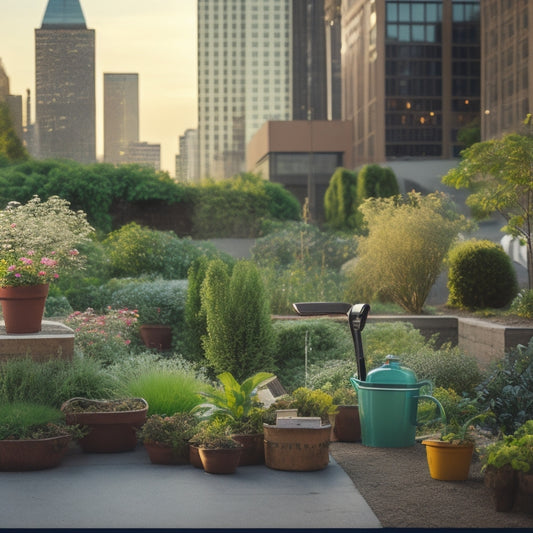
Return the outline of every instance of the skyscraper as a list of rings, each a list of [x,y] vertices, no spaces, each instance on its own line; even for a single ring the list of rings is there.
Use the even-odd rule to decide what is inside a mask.
[[[36,121],[38,152],[39,158],[62,158],[73,159],[83,163],[93,163],[96,159],[95,104],[95,31],[87,28],[79,0],[49,0],[40,29],[35,29],[36,101]]]
[[[507,132],[519,130],[522,122],[533,109],[533,40],[529,28],[529,20],[533,21],[533,1],[523,1],[504,2],[500,0],[484,0],[480,3],[482,24],[482,57],[481,74],[482,78],[481,109],[482,140],[498,137]]]
[[[352,0],[342,4],[343,96],[343,118],[354,122],[354,159],[357,165],[406,158],[450,159],[457,156],[463,147],[457,140],[458,131],[480,115],[480,35],[479,0]]]
[[[124,156],[128,143],[139,141],[139,96],[138,73],[104,73],[104,162],[118,164],[124,162]]]
[[[226,178],[245,169],[245,147],[251,137],[266,120],[288,120],[292,118],[291,53],[292,10],[290,0],[198,0],[198,139],[200,158],[200,177]]]

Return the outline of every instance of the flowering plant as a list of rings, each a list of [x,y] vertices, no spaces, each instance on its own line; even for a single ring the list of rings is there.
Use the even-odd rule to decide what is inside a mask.
[[[10,202],[4,210],[0,212],[0,287],[14,287],[48,283],[59,277],[61,271],[83,267],[83,260],[75,246],[87,239],[89,234],[95,230],[87,222],[85,212],[71,210],[67,201],[55,196],[50,197],[47,201],[43,202],[35,195],[28,203],[23,205],[17,202]]]
[[[106,314],[98,314],[90,307],[85,312],[76,311],[67,317],[65,324],[75,330],[75,348],[83,353],[84,357],[92,357],[99,360],[105,364],[110,364],[123,358],[129,354],[129,347],[131,343],[131,337],[135,335],[138,315],[135,310],[124,309],[114,310],[108,307]]]

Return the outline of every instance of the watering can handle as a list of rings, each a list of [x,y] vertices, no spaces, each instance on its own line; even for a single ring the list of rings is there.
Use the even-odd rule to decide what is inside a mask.
[[[444,409],[441,403],[435,397],[428,395],[418,395],[416,398],[417,400],[422,399],[428,399],[434,402],[437,406],[439,408],[440,418],[445,425],[446,423],[446,417]],[[418,421],[415,423],[418,424]]]

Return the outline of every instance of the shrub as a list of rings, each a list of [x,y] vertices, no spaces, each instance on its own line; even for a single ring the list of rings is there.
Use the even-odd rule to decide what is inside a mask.
[[[475,309],[504,307],[510,303],[517,293],[517,284],[516,275],[511,260],[500,245],[487,240],[471,240],[460,244],[451,250],[449,256],[449,271],[448,276],[449,304],[460,308]]]
[[[65,323],[75,331],[75,348],[80,351],[83,356],[95,359],[106,365],[110,364],[128,355],[132,336],[136,335],[137,317],[136,312],[126,309],[113,310],[109,308],[105,314],[99,315],[90,308],[83,312],[77,311],[68,316]]]
[[[161,277],[165,279],[184,279],[191,264],[196,258],[204,254],[214,257],[219,255],[214,245],[206,243],[193,243],[190,238],[178,238],[174,233],[154,230],[132,222],[109,234],[102,244],[108,255],[111,267],[111,274],[120,277],[135,277],[142,276]]]
[[[511,304],[510,311],[515,314],[522,317],[530,319],[533,318],[533,290],[522,289],[518,294],[512,302]]]
[[[402,361],[402,365],[407,367],[414,371],[418,380],[428,380],[432,382],[434,386],[448,389],[451,388],[460,394],[464,392],[469,394],[480,383],[482,376],[475,358],[464,354],[456,347],[447,347],[445,346],[437,350],[429,349],[423,349],[417,353],[413,353],[403,356]]]
[[[511,434],[521,425],[533,418],[533,339],[531,339],[527,347],[520,345],[507,352],[503,359],[493,363],[486,379],[477,387],[480,403],[485,407],[491,409],[495,416],[497,423],[506,434]]]
[[[187,280],[164,280],[160,279],[152,281],[133,280],[112,293],[110,304],[112,308],[118,308],[135,309],[140,324],[158,323],[172,326],[178,328],[181,333],[184,323],[184,312],[187,293]]]
[[[73,312],[73,310],[68,300],[65,296],[56,296],[48,295],[47,299],[46,299],[44,315],[46,317],[58,317],[67,316]]]
[[[0,403],[17,401],[39,403],[59,408],[63,402],[73,397],[102,398],[109,398],[114,396],[117,384],[113,376],[103,370],[100,364],[95,360],[75,357],[72,361],[67,361],[54,359],[44,362],[35,362],[28,358],[5,361],[0,366]]]
[[[206,358],[215,373],[230,372],[236,379],[241,381],[250,375],[262,370],[269,371],[273,366],[273,337],[268,298],[257,267],[250,261],[241,260],[236,263],[230,275],[227,267],[221,260],[214,260],[208,265],[201,291],[202,306],[205,310],[207,327],[207,332],[203,342]]]
[[[331,178],[324,197],[324,202],[325,218],[328,226],[334,229],[355,229],[357,222],[357,185],[358,177],[357,173],[344,168],[337,168]]]
[[[443,261],[457,234],[468,226],[466,219],[457,214],[450,199],[441,193],[433,193],[426,196],[413,192],[401,197],[367,199],[358,209],[363,213],[368,229],[368,236],[359,238],[358,260],[347,276],[350,288],[347,294],[351,301],[359,301],[361,293],[376,297],[384,294],[408,312],[419,314],[442,268]]]
[[[400,194],[400,192],[397,180],[395,175],[391,168],[387,167],[382,167],[376,164],[367,164],[362,167],[358,174],[357,183],[357,200],[360,205],[366,199],[372,197],[388,197]]]

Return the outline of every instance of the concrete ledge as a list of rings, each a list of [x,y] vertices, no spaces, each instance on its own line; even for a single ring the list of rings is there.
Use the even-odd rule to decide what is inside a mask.
[[[51,359],[57,359],[72,360],[74,349],[74,331],[70,328],[58,322],[43,320],[42,325],[42,329],[40,332],[31,334],[6,334],[4,322],[0,320],[0,361],[5,360],[29,356],[35,361],[45,361]]]

